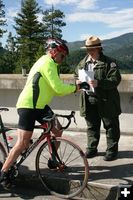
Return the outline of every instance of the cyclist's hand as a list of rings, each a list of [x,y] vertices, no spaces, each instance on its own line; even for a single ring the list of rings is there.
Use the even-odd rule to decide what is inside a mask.
[[[75,92],[81,91],[80,90],[79,84],[76,84],[76,88]]]
[[[78,84],[83,83],[79,80],[76,80],[76,84]]]
[[[76,88],[75,92],[81,91],[80,90],[80,86],[78,85],[82,82],[80,80],[76,80]]]
[[[78,84],[79,89],[89,90],[90,89],[90,85],[86,82],[82,82]]]

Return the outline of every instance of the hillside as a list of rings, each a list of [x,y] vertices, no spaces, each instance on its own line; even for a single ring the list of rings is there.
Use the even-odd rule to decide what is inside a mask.
[[[121,36],[106,40],[104,40],[102,41],[104,53],[109,56],[113,57],[118,60],[118,61],[123,72],[133,72],[133,33],[126,33],[128,34],[121,35]],[[76,50],[76,52],[81,51],[80,48],[82,46],[84,46],[85,41],[76,41],[74,42],[70,42],[69,41],[68,46],[72,55]]]
[[[104,47],[106,51],[110,51],[115,49],[119,49],[119,48],[133,44],[133,33],[126,33],[128,34],[121,35],[121,36],[106,40],[103,40],[102,42]],[[70,48],[70,52],[71,51],[79,50],[81,46],[84,46],[85,41],[75,41],[73,42],[69,42],[67,43],[69,48]]]

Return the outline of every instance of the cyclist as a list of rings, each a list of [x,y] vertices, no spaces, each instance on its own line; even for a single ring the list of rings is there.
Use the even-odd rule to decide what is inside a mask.
[[[67,84],[63,83],[63,82],[59,77],[58,72],[58,68],[57,70],[58,65],[62,63],[64,59],[69,53],[68,47],[66,45],[62,40],[56,39],[48,39],[46,43],[46,55],[44,55],[35,63],[31,69],[29,74],[24,88],[19,97],[16,105],[19,117],[18,127],[17,134],[17,142],[11,150],[1,170],[1,175],[0,180],[1,184],[5,189],[11,186],[11,182],[9,174],[10,172],[10,168],[15,161],[18,157],[29,145],[32,135],[36,119],[40,124],[42,119],[47,113],[54,114],[50,108],[47,104],[49,104],[54,96],[63,96],[75,92],[79,90],[79,85]],[[55,127],[53,131],[55,134],[56,132],[60,125],[61,124],[57,123],[57,130]],[[58,130],[58,136],[61,136],[62,132]]]

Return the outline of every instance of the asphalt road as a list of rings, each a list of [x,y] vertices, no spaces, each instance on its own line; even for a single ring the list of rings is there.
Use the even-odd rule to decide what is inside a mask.
[[[110,189],[110,194],[112,194],[112,186],[118,186],[122,184],[128,185],[129,184],[133,184],[133,132],[125,132],[122,128],[122,132],[119,143],[119,150],[118,159],[111,162],[106,162],[102,159],[105,154],[106,148],[107,147],[106,140],[106,135],[102,132],[100,140],[98,147],[98,156],[92,159],[88,159],[90,172],[90,176],[88,181],[94,184],[94,186],[98,184],[100,189],[99,194],[98,200],[103,200],[102,190],[105,195],[107,188],[104,186],[108,186]],[[21,185],[17,184],[14,190],[10,192],[5,191],[0,188],[0,200],[16,200],[22,199],[27,200],[25,199],[46,200],[59,200],[61,199],[54,196],[49,196],[40,188],[40,184],[37,182],[31,182],[30,179],[28,184],[24,181],[21,180]],[[78,131],[66,131],[62,136],[76,143],[85,151],[86,145],[86,132]],[[30,177],[35,175],[35,159],[37,150],[35,150],[22,165],[21,174],[25,177]],[[124,122],[128,130],[128,122],[132,122],[128,119]],[[15,132],[11,133],[11,137],[12,135],[16,140],[16,133]],[[91,198],[87,195],[87,200],[95,200],[95,198]],[[36,133],[34,137],[38,137],[38,133]],[[29,186],[34,184],[34,188]],[[110,200],[115,200],[115,198],[110,198]],[[6,119],[9,119],[7,114]],[[82,124],[81,128],[85,127]]]
[[[26,200],[33,200],[31,199],[38,200],[60,200],[63,198],[59,198],[52,195],[48,195],[43,191],[32,189],[28,188],[23,185],[23,187],[18,185],[19,186],[15,186],[15,189],[10,190],[12,191],[7,191],[3,190],[0,186],[0,199],[3,200],[17,200],[21,199]],[[76,200],[82,199],[84,198],[79,198],[78,199],[77,197],[72,199]],[[90,200],[92,200],[91,198]]]
[[[54,196],[42,194],[41,195],[39,190],[39,192],[32,190],[27,189],[29,188],[25,189],[27,188],[16,188],[14,192],[10,192],[2,190],[1,192],[0,190],[0,199],[3,200],[17,200],[21,199],[25,200],[29,199],[28,200],[32,199],[37,200],[61,200],[61,198],[58,198]]]

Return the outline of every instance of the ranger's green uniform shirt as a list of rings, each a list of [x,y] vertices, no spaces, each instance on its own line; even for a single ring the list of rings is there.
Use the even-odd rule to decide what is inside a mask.
[[[37,61],[31,69],[25,86],[18,99],[17,104],[17,108],[31,108],[42,109],[46,106],[45,105],[49,104],[54,96],[62,96],[67,95],[75,91],[76,87],[75,85],[67,84],[63,83],[63,81],[59,78],[57,66],[59,65],[54,62],[54,60],[48,55],[44,55]]]
[[[98,80],[98,85],[95,89],[95,93],[97,97],[97,101],[99,113],[101,117],[106,117],[111,118],[117,116],[121,113],[120,102],[120,98],[119,93],[117,89],[117,87],[119,84],[121,80],[121,76],[115,61],[113,59],[101,54],[100,58],[101,59],[97,60],[97,63],[94,68],[94,79]],[[79,100],[80,106],[80,112],[81,116],[86,117],[86,106],[87,106],[85,98],[85,92],[81,92],[80,95],[80,102]],[[88,56],[87,56],[82,60],[81,60],[77,67],[75,71],[75,78],[78,79],[78,69],[82,69],[85,68],[85,64]]]

